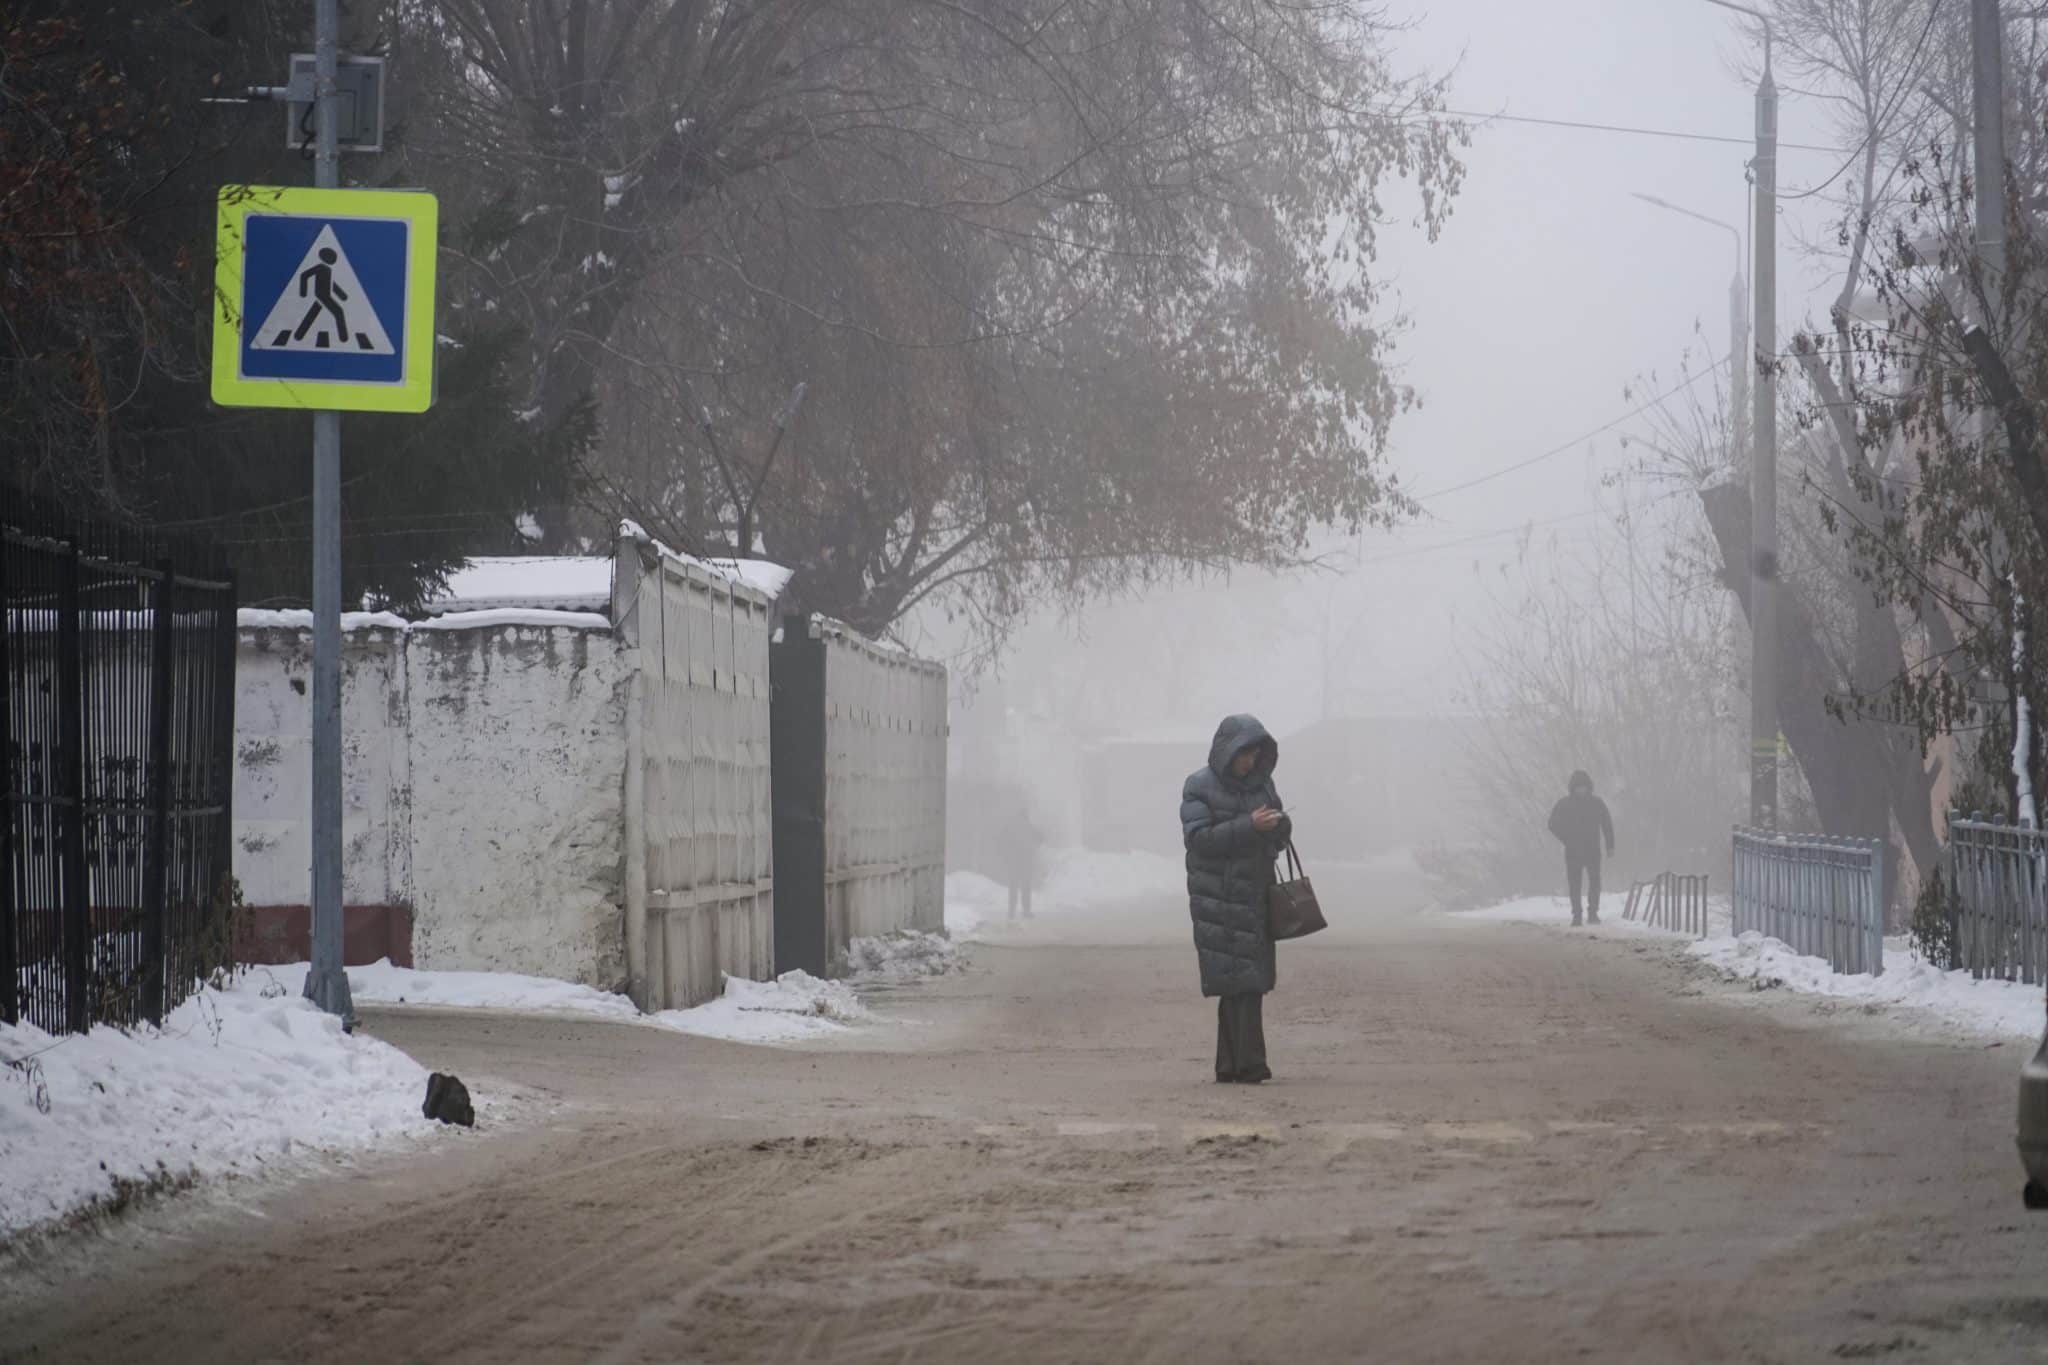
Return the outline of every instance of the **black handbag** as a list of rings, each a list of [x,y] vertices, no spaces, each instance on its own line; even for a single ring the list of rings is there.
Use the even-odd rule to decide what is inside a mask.
[[[1270,937],[1275,941],[1299,938],[1328,927],[1310,880],[1305,874],[1291,839],[1285,850],[1285,876],[1276,865],[1274,881],[1267,893],[1267,918]]]

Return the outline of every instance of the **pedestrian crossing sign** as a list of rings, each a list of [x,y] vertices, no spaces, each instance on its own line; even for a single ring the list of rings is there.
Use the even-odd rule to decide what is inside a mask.
[[[212,395],[222,405],[360,411],[423,412],[433,402],[436,199],[421,192],[224,186],[219,195]]]

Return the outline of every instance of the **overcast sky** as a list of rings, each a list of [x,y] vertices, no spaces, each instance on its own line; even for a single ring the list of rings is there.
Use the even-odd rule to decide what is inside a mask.
[[[1432,0],[1407,7],[1414,25],[1396,44],[1408,69],[1454,70],[1452,106],[1460,110],[1734,137],[1736,145],[1496,121],[1476,127],[1464,189],[1437,244],[1412,231],[1388,231],[1377,270],[1392,283],[1410,326],[1399,347],[1404,376],[1425,402],[1393,430],[1392,463],[1410,492],[1427,496],[1568,443],[1565,453],[1467,490],[1428,500],[1429,520],[1395,533],[1370,533],[1357,548],[1362,565],[1339,589],[1310,583],[1287,591],[1242,581],[1219,615],[1216,586],[1090,611],[1081,622],[1039,623],[1005,667],[1017,682],[1075,666],[1054,642],[1086,639],[1108,695],[1142,697],[1149,728],[1199,728],[1216,709],[1262,709],[1282,734],[1317,714],[1321,673],[1306,638],[1248,670],[1220,668],[1165,707],[1143,683],[1152,652],[1127,642],[1153,635],[1197,635],[1244,610],[1287,611],[1306,622],[1325,609],[1351,637],[1339,709],[1406,712],[1450,709],[1471,635],[1497,628],[1497,601],[1515,594],[1517,538],[1506,534],[1444,550],[1428,548],[1529,524],[1569,545],[1596,533],[1599,472],[1626,462],[1617,431],[1575,440],[1628,412],[1624,388],[1651,371],[1675,383],[1682,354],[1717,361],[1726,353],[1735,243],[1728,233],[1631,198],[1645,192],[1748,230],[1745,170],[1753,128],[1753,77],[1735,68],[1754,54],[1736,16],[1700,0]],[[1780,220],[1780,335],[1825,309],[1825,266],[1802,257],[1800,239],[1825,239],[1834,206],[1820,198],[1789,204]],[[1836,146],[1827,104],[1784,93],[1780,140]],[[1848,154],[1785,149],[1780,158],[1781,194],[1827,179]],[[1126,689],[1113,671],[1138,669]]]

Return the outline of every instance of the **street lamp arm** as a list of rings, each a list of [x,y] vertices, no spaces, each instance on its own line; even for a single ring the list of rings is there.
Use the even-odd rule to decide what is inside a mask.
[[[1717,227],[1730,232],[1736,243],[1739,258],[1742,239],[1739,229],[1726,222],[1670,202],[1655,196],[1639,192],[1630,192],[1631,196],[1648,203]]]
[[[1764,32],[1765,72],[1770,73],[1774,34],[1769,17],[1757,9],[1728,0],[1706,0],[1707,3],[1752,17],[1760,23]]]

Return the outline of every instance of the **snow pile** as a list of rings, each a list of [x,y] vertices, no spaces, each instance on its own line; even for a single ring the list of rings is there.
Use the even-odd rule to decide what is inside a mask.
[[[792,970],[767,983],[726,976],[724,993],[719,999],[690,1009],[665,1011],[649,1017],[653,1023],[685,1033],[736,1042],[757,1043],[797,1042],[842,1033],[848,1026],[871,1018],[850,984],[819,979],[801,970]]]
[[[115,1205],[142,1189],[174,1187],[195,1178],[257,1175],[297,1156],[340,1153],[437,1128],[420,1113],[428,1073],[404,1053],[367,1035],[345,1036],[338,1021],[293,993],[268,995],[275,987],[258,976],[228,991],[204,990],[172,1012],[161,1029],[126,1033],[104,1025],[81,1035],[54,1037],[28,1025],[0,1027],[0,1143],[0,1238],[99,1205]]]
[[[1984,1034],[2030,1038],[2040,1036],[2044,1020],[2044,988],[2006,981],[1972,979],[1968,971],[1939,969],[1918,956],[1903,938],[1886,939],[1882,976],[1836,974],[1825,959],[1800,955],[1783,943],[1752,930],[1734,938],[1711,938],[1692,945],[1690,953],[1729,979],[1748,982],[1760,989],[1777,986],[1841,1001],[1867,1010],[1920,1010],[1953,1025]]]
[[[642,1016],[628,998],[585,985],[553,978],[473,971],[425,971],[396,967],[387,958],[372,965],[346,968],[352,999],[356,1004],[398,1004],[435,1007],[484,1008],[529,1012],[585,1014],[636,1021]],[[254,969],[258,981],[271,976],[293,997],[300,995],[310,964],[302,963]]]
[[[1002,885],[983,875],[971,872],[953,872],[946,877],[944,887],[945,904],[944,919],[947,931],[957,939],[967,939],[985,924],[1001,921],[1007,912],[1007,891]]]
[[[850,943],[843,957],[844,972],[856,984],[891,984],[963,970],[968,959],[962,948],[946,935],[912,930],[883,937],[856,938]]]

